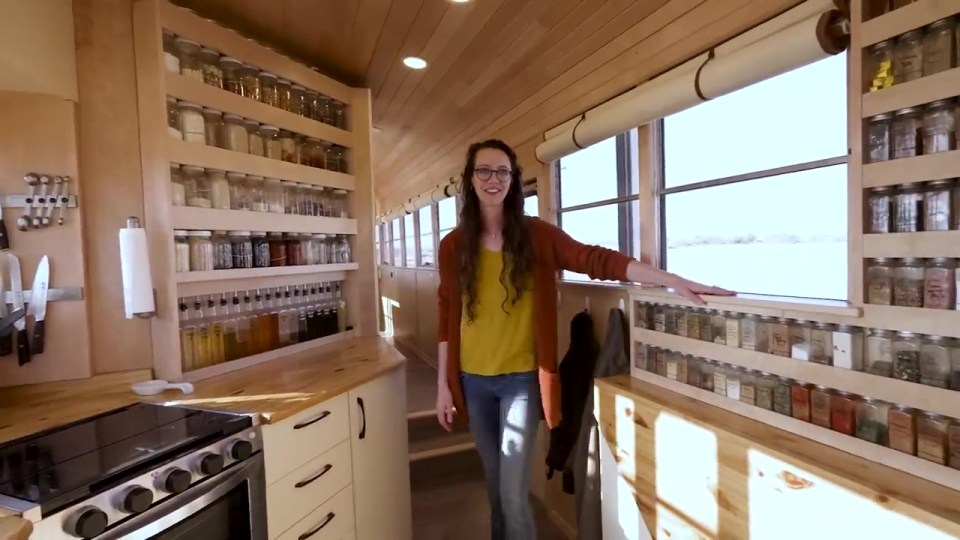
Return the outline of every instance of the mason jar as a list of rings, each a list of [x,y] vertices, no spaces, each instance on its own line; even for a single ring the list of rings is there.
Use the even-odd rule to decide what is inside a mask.
[[[892,115],[888,113],[883,113],[870,118],[868,122],[867,134],[868,154],[868,162],[872,163],[886,161],[891,159],[891,139]]]
[[[922,121],[922,153],[927,155],[956,149],[954,100],[950,99],[944,99],[928,104],[923,108]]]
[[[891,305],[893,298],[892,293],[894,285],[893,268],[893,261],[888,258],[875,258],[869,260],[866,271],[867,291],[867,303],[877,305]]]
[[[891,224],[892,188],[889,186],[871,188],[868,193],[867,200],[868,217],[867,220],[867,232],[871,234],[884,233],[891,232]]]

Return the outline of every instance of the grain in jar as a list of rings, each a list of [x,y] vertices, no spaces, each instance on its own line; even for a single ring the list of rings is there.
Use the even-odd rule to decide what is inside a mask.
[[[891,131],[892,159],[898,159],[914,157],[920,155],[920,137],[922,125],[922,116],[920,107],[910,107],[896,111],[892,122]]]
[[[284,233],[284,238],[287,249],[287,266],[299,266],[304,264],[304,248],[301,238],[295,233]]]
[[[726,364],[718,363],[714,369],[713,374],[713,383],[712,388],[714,393],[721,396],[727,396],[727,373]]]
[[[889,448],[912,455],[916,455],[917,427],[917,411],[905,406],[897,406],[890,409],[888,413],[889,437]]]
[[[191,165],[183,165],[181,169],[184,179],[187,206],[203,208],[211,208],[212,205],[211,200],[210,185],[204,169],[200,167]]]
[[[812,385],[797,381],[791,387],[791,411],[794,418],[807,422],[811,422],[811,393],[813,389]]]
[[[182,206],[186,205],[186,190],[183,175],[179,165],[175,163],[171,163],[170,166],[171,190],[171,204],[174,206]]]
[[[304,87],[293,84],[291,88],[292,107],[291,111],[301,116],[310,116],[306,102],[306,91]]]
[[[859,401],[855,395],[847,392],[838,391],[831,396],[831,428],[835,431],[851,436],[855,436],[856,432],[856,417],[857,405]]]
[[[278,93],[277,88],[277,76],[271,73],[263,71],[259,72],[260,86],[260,101],[265,104],[275,107],[279,107]]]
[[[894,270],[894,280],[893,305],[905,307],[922,307],[924,298],[924,280],[925,268],[922,260],[915,258],[905,258],[899,260]]]
[[[947,465],[948,433],[949,419],[941,415],[926,411],[917,421],[917,457],[943,465]]]
[[[190,142],[197,142],[204,143],[206,139],[205,130],[205,122],[202,113],[202,107],[194,103],[186,102],[179,102],[180,130],[183,136],[183,140]]]
[[[952,191],[956,180],[938,180],[929,183],[923,191],[923,231],[945,231],[950,229],[953,222],[952,215]]]
[[[712,392],[714,387],[714,374],[717,366],[716,363],[711,360],[705,360],[700,367],[700,379],[699,388]]]
[[[922,141],[922,154],[927,155],[956,149],[954,100],[950,99],[944,99],[929,104],[923,107],[921,131]]]
[[[928,26],[922,40],[922,56],[923,60],[922,75],[925,77],[948,70],[956,66],[955,35],[955,21],[951,18],[947,18],[935,22]]]
[[[949,388],[951,369],[951,344],[949,339],[939,336],[926,336],[921,340],[920,349],[920,384],[942,388]]]
[[[226,90],[238,95],[243,95],[242,80],[242,64],[238,59],[226,56],[220,57],[220,64],[223,80],[223,88]]]
[[[181,131],[180,115],[179,106],[176,99],[169,96],[166,101],[167,131],[170,138],[177,140],[183,140],[183,135]]]
[[[203,79],[206,84],[221,89],[223,88],[223,73],[220,64],[220,55],[218,51],[206,47],[202,47],[200,53],[201,63],[201,67],[203,74]]]
[[[740,391],[739,400],[750,405],[756,405],[756,393],[758,374],[757,372],[751,369],[746,369],[741,372]]]
[[[224,148],[224,144],[222,139],[224,131],[223,114],[219,111],[208,108],[203,108],[202,113],[204,119],[205,139],[206,144],[213,147]]]
[[[253,250],[250,231],[230,231],[229,236],[233,253],[234,268],[248,269],[253,267]]]
[[[892,122],[893,116],[888,113],[883,113],[870,118],[868,122],[867,135],[868,154],[867,159],[868,163],[882,162],[891,159],[892,153]]]
[[[228,113],[223,115],[224,124],[223,137],[224,148],[233,151],[243,153],[249,153],[249,143],[247,131],[243,118],[236,114]]]
[[[646,370],[647,364],[648,348],[649,346],[639,341],[634,341],[633,350],[634,362],[633,367],[639,369]]]
[[[919,336],[913,333],[900,331],[897,335],[892,344],[893,350],[893,378],[913,382],[920,382],[920,340]]]
[[[712,328],[713,342],[719,344],[726,344],[726,321],[725,312],[715,310],[711,312],[711,324]]]
[[[263,231],[253,231],[251,234],[251,243],[253,250],[253,266],[256,268],[263,268],[271,266],[271,259],[269,243],[267,239],[267,233]]]
[[[231,208],[235,210],[243,210],[248,211],[252,209],[248,190],[246,182],[246,175],[238,172],[227,172],[226,177],[230,188]]]
[[[876,258],[868,260],[866,272],[867,303],[877,305],[891,305],[893,300],[894,273],[893,262],[891,259],[883,258]]]
[[[260,70],[256,67],[249,64],[243,64],[240,71],[242,95],[251,99],[258,101],[262,101],[259,73],[260,75]]]
[[[867,397],[865,397],[857,404],[856,415],[856,436],[861,439],[876,444],[886,446],[888,442],[888,417],[890,404],[882,401]]]
[[[259,124],[256,120],[246,119],[244,122],[247,132],[249,153],[252,155],[263,157],[265,156],[265,142],[259,129]]]
[[[292,85],[290,81],[280,78],[277,82],[278,106],[282,109],[288,112],[295,112],[293,109],[293,104]]]
[[[848,325],[839,325],[834,329],[832,338],[833,350],[833,355],[832,359],[834,367],[859,371],[863,370],[864,342],[864,335],[861,328]]]
[[[346,105],[343,103],[336,100],[331,100],[332,124],[333,125],[341,129],[347,129],[347,124]]]
[[[266,178],[264,182],[264,198],[267,206],[267,210],[272,213],[283,213],[284,209],[283,190],[281,180],[274,178]]]
[[[950,379],[950,388],[954,390],[960,390],[960,340],[950,339],[949,342],[951,368]]]
[[[676,314],[678,310],[675,306],[664,306],[665,322],[665,333],[672,334],[677,334],[676,323]]]
[[[725,345],[732,347],[740,347],[741,333],[741,326],[742,318],[741,314],[733,312],[724,312],[725,326]]]
[[[833,346],[832,339],[834,326],[828,323],[816,322],[811,332],[810,349],[810,355],[809,360],[812,362],[827,365],[832,365]]]
[[[687,337],[688,329],[688,314],[686,310],[682,308],[677,308],[675,312],[675,326],[677,335],[683,337]]]
[[[893,373],[893,336],[892,332],[881,329],[871,329],[866,338],[866,356],[865,361],[866,372],[871,373],[878,376],[891,377]]]
[[[670,351],[667,355],[667,364],[666,368],[667,372],[666,378],[673,380],[678,380],[678,361],[681,354]]]
[[[654,304],[653,308],[654,312],[654,327],[655,331],[660,332],[666,332],[666,312],[667,306],[659,304]]]
[[[280,130],[279,138],[281,151],[281,160],[293,163],[298,163],[300,158],[298,145],[295,136],[292,132],[285,130]]]
[[[756,352],[771,353],[770,337],[772,324],[776,322],[775,318],[768,316],[761,316],[758,321],[756,328],[755,349]]]
[[[654,351],[656,372],[659,376],[667,377],[667,369],[668,351],[659,348]]]
[[[726,384],[726,397],[735,400],[740,400],[742,385],[742,368],[735,366],[730,365],[725,366]]]
[[[755,394],[755,405],[766,410],[773,410],[773,391],[776,385],[776,380],[771,374],[763,372],[757,378]]]
[[[175,273],[190,272],[190,246],[187,237],[187,231],[183,230],[174,230],[175,252]]]
[[[778,413],[787,416],[792,416],[792,392],[793,380],[783,377],[779,377],[776,381],[773,391],[773,410]]]
[[[287,265],[287,258],[286,243],[281,232],[270,232],[268,235],[268,241],[270,249],[270,267],[279,267]]]
[[[917,29],[905,33],[898,37],[894,46],[893,62],[894,76],[894,84],[900,84],[921,78],[923,74],[923,53],[922,40],[924,33],[922,29]]]
[[[200,52],[201,48],[199,44],[193,41],[179,37],[175,39],[175,44],[179,60],[180,74],[186,77],[196,80],[203,81],[203,76]]]
[[[759,320],[759,316],[752,314],[745,314],[740,322],[740,332],[739,341],[740,347],[749,350],[756,350],[757,334],[757,327]]]
[[[893,216],[892,232],[916,232],[921,230],[924,219],[924,215],[922,211],[923,201],[923,193],[919,184],[913,183],[899,185],[894,197]]]
[[[810,354],[812,327],[810,322],[802,320],[797,320],[790,323],[788,332],[790,343],[790,357],[796,359],[806,361],[810,359]]]
[[[951,208],[951,217],[952,229],[956,230],[960,230],[960,179],[956,179],[956,180],[952,187]]]
[[[211,231],[198,230],[194,230],[187,233],[190,251],[190,271],[210,271],[214,270],[214,254]]]
[[[267,212],[268,210],[264,195],[264,177],[257,175],[248,175],[246,179],[246,183],[252,211],[261,212]]]
[[[933,309],[952,310],[956,305],[956,267],[953,259],[947,258],[934,258],[927,261],[924,270],[923,297],[923,307]]]
[[[162,45],[165,69],[169,72],[179,74],[180,70],[180,63],[176,43],[176,37],[170,32],[166,30],[162,30]]]
[[[819,385],[811,390],[810,395],[810,420],[813,424],[830,429],[832,425],[831,420],[832,412],[831,403],[833,391],[827,387]]]
[[[883,186],[870,189],[867,196],[867,233],[874,234],[891,232],[892,225],[893,203],[893,192],[891,187],[887,186]]]
[[[700,340],[700,331],[701,315],[699,309],[694,308],[689,311],[686,323],[687,337],[693,339]]]
[[[703,362],[701,359],[691,356],[688,359],[686,383],[692,386],[699,387],[701,372]]]
[[[279,135],[280,131],[278,127],[269,125],[261,125],[260,130],[261,136],[264,142],[264,156],[271,159],[280,160],[282,159],[282,147]]]
[[[231,209],[231,192],[225,171],[217,169],[207,169],[207,178],[210,185],[211,201],[211,207],[217,209]]]
[[[214,251],[214,270],[220,270],[233,269],[232,245],[225,231],[221,230],[212,231],[212,240]]]

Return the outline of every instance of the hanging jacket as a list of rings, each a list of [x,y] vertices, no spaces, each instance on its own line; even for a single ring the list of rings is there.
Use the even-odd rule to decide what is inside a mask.
[[[629,373],[630,367],[626,336],[629,335],[625,315],[620,309],[615,308],[610,310],[605,341],[597,360],[583,412],[574,460],[574,473],[576,488],[576,504],[578,535],[578,540],[599,540],[603,538],[601,511],[600,459],[600,433],[598,424],[594,415],[594,404],[593,379]]]
[[[573,453],[579,433],[583,410],[587,399],[587,395],[592,392],[592,378],[599,349],[599,344],[594,333],[593,321],[588,311],[583,311],[574,316],[570,324],[570,342],[569,347],[558,369],[561,386],[561,405],[562,417],[559,425],[550,431],[549,446],[546,460],[548,480],[552,478],[555,471],[563,471],[563,491],[574,494]]]

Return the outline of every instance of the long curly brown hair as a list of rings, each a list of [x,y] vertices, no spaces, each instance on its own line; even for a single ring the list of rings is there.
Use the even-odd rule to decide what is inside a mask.
[[[528,289],[534,261],[533,250],[529,225],[524,213],[524,199],[522,189],[522,171],[515,152],[502,140],[490,139],[470,145],[467,153],[465,166],[461,177],[463,204],[460,216],[463,238],[460,244],[461,288],[467,320],[472,321],[475,315],[480,247],[480,241],[483,229],[479,199],[472,182],[478,152],[483,149],[497,149],[507,155],[511,164],[512,176],[508,192],[503,202],[502,256],[504,263],[499,280],[508,294],[500,308],[505,309],[508,299],[515,306],[522,293]]]

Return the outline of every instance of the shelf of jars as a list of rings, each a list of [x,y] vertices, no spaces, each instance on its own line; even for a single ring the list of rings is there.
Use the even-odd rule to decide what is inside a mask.
[[[960,151],[956,150],[891,160],[870,162],[869,155],[862,168],[862,186],[867,189],[876,187],[893,186],[937,180],[955,178],[960,170]]]
[[[178,283],[193,283],[210,281],[261,278],[280,276],[323,274],[335,272],[345,272],[359,269],[357,263],[332,263],[323,264],[277,267],[268,267],[205,271],[185,272],[177,273],[176,279]]]
[[[358,229],[356,219],[278,213],[191,207],[187,206],[173,206],[171,211],[173,226],[178,229],[219,230],[256,230],[268,232],[311,233],[354,235]]]
[[[862,0],[864,19],[861,29],[862,43],[867,47],[902,35],[914,30],[924,28],[937,21],[950,17],[958,12],[957,4],[949,0]]]
[[[937,231],[914,233],[866,234],[863,238],[863,255],[867,258],[871,258],[896,256],[912,258],[928,258],[945,257],[956,258],[960,257],[960,231]]]

